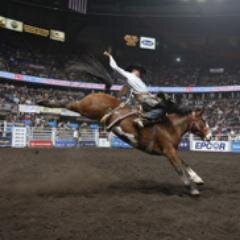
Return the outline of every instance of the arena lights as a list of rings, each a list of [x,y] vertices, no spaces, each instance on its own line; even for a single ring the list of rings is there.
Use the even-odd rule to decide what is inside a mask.
[[[187,3],[194,2],[199,3],[214,2],[222,2],[225,0],[181,0],[181,2]]]
[[[178,63],[180,63],[182,61],[181,57],[176,57],[175,61]]]

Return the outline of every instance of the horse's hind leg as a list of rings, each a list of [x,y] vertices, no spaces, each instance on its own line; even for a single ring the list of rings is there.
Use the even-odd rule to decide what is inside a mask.
[[[186,170],[188,173],[192,181],[197,184],[200,185],[204,184],[204,182],[202,178],[190,167],[189,166],[188,164],[183,161],[184,167],[185,165]]]
[[[182,160],[178,155],[175,149],[170,149],[164,152],[165,155],[169,160],[173,166],[183,182],[185,186],[189,189],[189,193],[193,196],[197,196],[200,194],[195,183],[192,180],[187,170],[184,165]]]

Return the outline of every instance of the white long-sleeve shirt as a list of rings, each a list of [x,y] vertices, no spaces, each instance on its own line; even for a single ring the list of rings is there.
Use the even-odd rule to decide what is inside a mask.
[[[127,82],[132,88],[136,93],[148,93],[148,90],[146,84],[138,77],[134,74],[127,71],[126,71],[118,66],[116,62],[113,58],[114,57],[110,56],[110,65],[112,69],[113,69],[123,76],[127,79]]]

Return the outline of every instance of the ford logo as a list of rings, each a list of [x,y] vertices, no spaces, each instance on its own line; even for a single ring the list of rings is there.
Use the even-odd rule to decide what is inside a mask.
[[[154,45],[153,41],[149,40],[142,40],[141,43],[146,46],[153,46]]]

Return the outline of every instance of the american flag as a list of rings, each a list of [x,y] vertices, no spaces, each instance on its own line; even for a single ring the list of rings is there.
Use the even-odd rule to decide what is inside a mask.
[[[69,0],[68,5],[69,9],[70,9],[77,12],[84,14],[88,13],[87,12],[87,0]]]

